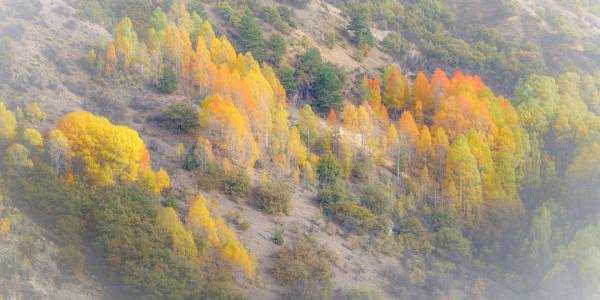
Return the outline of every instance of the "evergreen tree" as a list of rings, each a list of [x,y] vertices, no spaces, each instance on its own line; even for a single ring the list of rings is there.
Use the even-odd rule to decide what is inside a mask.
[[[177,89],[177,78],[175,73],[171,67],[165,67],[161,73],[159,81],[159,85],[158,87],[160,92],[163,93],[170,94],[176,91]]]
[[[324,113],[334,108],[337,111],[341,111],[343,101],[343,97],[341,93],[341,90],[343,83],[339,76],[335,67],[330,64],[323,64],[318,67],[313,80],[311,92],[315,100],[312,106],[319,112]]]
[[[265,45],[262,34],[263,34],[261,29],[252,15],[247,14],[242,18],[241,22],[239,32],[240,30],[240,42],[241,52],[251,52],[256,60],[263,61],[267,58],[267,54]]]

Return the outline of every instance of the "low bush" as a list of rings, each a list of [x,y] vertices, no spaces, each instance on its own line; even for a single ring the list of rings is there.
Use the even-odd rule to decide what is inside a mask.
[[[248,175],[242,171],[234,172],[230,175],[226,175],[223,180],[222,187],[224,193],[233,197],[240,199],[247,197],[251,190],[251,184],[250,179]]]
[[[376,225],[376,221],[375,217],[371,211],[355,203],[351,202],[344,202],[336,205],[335,212],[335,216],[336,220],[342,224],[344,228],[352,232],[359,234],[365,234],[369,232]]]
[[[324,246],[320,244],[312,237],[300,237],[294,241],[291,245],[287,246],[274,254],[273,259],[273,266],[270,271],[271,274],[276,281],[289,288],[289,299],[330,299],[332,291],[330,279],[334,276],[332,266],[335,258],[333,253]]]
[[[365,207],[375,214],[382,214],[386,213],[390,211],[394,202],[394,196],[389,192],[389,188],[383,184],[379,183],[367,187],[363,189],[360,195],[360,199],[361,205]]]
[[[255,191],[255,199],[258,206],[263,211],[274,214],[288,214],[289,212],[292,193],[290,187],[285,183],[281,181],[277,181],[273,182],[267,182],[257,187]]]
[[[159,126],[179,133],[186,133],[191,130],[198,126],[198,121],[196,108],[193,105],[180,103],[178,104],[174,104],[170,106],[158,115],[155,119]]]

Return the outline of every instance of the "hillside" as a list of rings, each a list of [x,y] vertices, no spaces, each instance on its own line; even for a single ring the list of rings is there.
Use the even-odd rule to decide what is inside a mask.
[[[594,3],[566,4],[560,1],[449,1],[255,0],[208,1],[16,0],[0,3],[0,270],[0,299],[370,299],[595,299],[600,276],[595,265],[598,225],[600,102],[599,60],[593,46],[600,33],[600,12]]]

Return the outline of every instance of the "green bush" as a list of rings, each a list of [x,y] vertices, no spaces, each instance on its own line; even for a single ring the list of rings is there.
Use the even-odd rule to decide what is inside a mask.
[[[277,181],[275,182],[268,182],[261,185],[256,188],[255,195],[256,203],[260,209],[266,212],[274,214],[288,214],[289,212],[292,193],[290,187],[285,183],[281,181]]]
[[[339,163],[333,155],[329,154],[322,156],[317,165],[317,173],[319,182],[321,185],[328,184],[334,182],[342,177],[343,171]]]
[[[340,180],[337,180],[330,183],[323,184],[319,187],[318,194],[318,199],[325,212],[329,214],[333,214],[340,203],[354,202],[354,198],[353,194],[349,192],[344,181]]]
[[[226,176],[225,172],[219,164],[208,164],[206,170],[203,170],[203,172],[198,172],[198,186],[204,190],[208,190],[221,189]]]
[[[360,199],[361,205],[367,208],[375,214],[380,214],[389,213],[395,200],[393,194],[389,193],[390,187],[380,183],[378,183],[367,187],[363,189],[360,195]]]
[[[199,164],[195,158],[193,154],[193,149],[190,149],[190,150],[186,155],[184,159],[184,161],[182,165],[183,169],[188,170],[186,171],[191,171],[198,168],[199,166]]]
[[[294,70],[289,66],[286,63],[279,68],[279,77],[280,81],[284,88],[288,96],[291,95],[295,94],[297,90],[297,86],[296,81],[294,74]]]
[[[375,217],[371,211],[355,203],[351,202],[343,202],[335,205],[335,216],[336,220],[342,224],[344,228],[352,232],[359,234],[365,234],[372,230],[376,224],[376,220]]]
[[[459,217],[456,211],[452,205],[448,208],[442,209],[437,209],[432,212],[431,217],[431,223],[434,233],[444,228],[458,228],[460,224],[459,223]]]
[[[164,68],[163,69],[160,75],[159,81],[158,88],[161,93],[170,94],[176,91],[177,89],[178,82],[177,81],[177,77],[175,73],[171,67],[168,66]]]
[[[416,252],[424,254],[428,254],[431,250],[431,246],[428,240],[427,235],[427,230],[420,220],[415,216],[413,216],[408,218],[401,221],[398,225],[398,233],[399,231],[398,239],[400,244],[407,250],[412,252]]]
[[[202,282],[192,263],[181,258],[170,248],[171,237],[157,222],[158,199],[155,194],[143,188],[131,185],[121,185],[105,189],[99,193],[93,213],[95,244],[108,274],[117,283],[126,285],[128,298],[147,299],[201,299]]]
[[[196,128],[198,125],[197,111],[193,105],[179,103],[171,105],[157,116],[156,119],[157,122],[161,127],[181,133],[186,133],[190,130]]]
[[[369,25],[370,21],[369,19],[368,12],[362,9],[353,11],[351,15],[351,19],[347,28],[350,33],[351,41],[360,47],[366,46],[371,47],[374,45],[374,38],[370,30]]]
[[[269,48],[271,52],[271,62],[276,65],[278,65],[282,57],[286,54],[287,48],[287,43],[283,35],[282,35],[278,33],[274,33],[270,38],[269,43]]]
[[[190,12],[196,12],[203,20],[207,20],[208,16],[204,6],[204,4],[202,0],[192,0],[188,2],[188,8]]]
[[[276,231],[272,239],[272,242],[275,244],[280,246],[284,244],[284,239],[282,231],[278,230],[279,231]]]
[[[447,258],[453,258],[455,259],[465,257],[470,257],[471,255],[470,241],[464,238],[462,234],[458,229],[454,228],[444,227],[438,231],[435,235],[433,239],[433,244],[435,248],[435,252],[441,256]]]
[[[230,175],[226,175],[224,179],[222,184],[224,193],[231,196],[241,199],[247,197],[251,190],[251,184],[249,176],[245,172],[242,171],[238,172],[234,172]]]
[[[382,46],[385,52],[397,59],[402,58],[407,52],[410,48],[410,43],[405,39],[404,39],[400,33],[393,31],[386,35],[382,42]]]
[[[320,244],[313,237],[300,237],[291,244],[287,246],[273,255],[273,267],[269,270],[275,280],[289,289],[288,299],[330,299],[331,291],[331,279],[334,275],[332,265],[335,259],[333,253],[324,246]]]
[[[372,177],[375,171],[375,165],[373,159],[367,155],[361,154],[356,157],[353,166],[352,170],[352,174],[356,179],[363,180],[367,180]]]

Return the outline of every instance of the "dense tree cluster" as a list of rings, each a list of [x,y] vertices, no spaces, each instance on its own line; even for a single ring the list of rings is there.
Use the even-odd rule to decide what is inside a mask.
[[[234,232],[217,213],[209,209],[202,195],[191,199],[188,215],[184,222],[173,208],[160,206],[160,191],[169,186],[169,178],[164,169],[154,173],[150,168],[149,155],[137,132],[124,126],[113,125],[107,119],[85,112],[74,112],[66,115],[57,122],[56,128],[41,134],[34,127],[46,116],[36,104],[27,105],[22,113],[19,107],[16,114],[9,110],[0,102],[4,134],[0,140],[0,149],[3,159],[0,163],[0,185],[15,205],[52,233],[51,238],[59,247],[57,262],[65,274],[77,276],[88,270],[86,262],[93,261],[94,267],[100,269],[124,297],[135,299],[197,299],[201,298],[240,299],[245,298],[232,284],[233,272],[254,278],[255,262]],[[0,221],[2,233],[11,228],[3,217]]]

